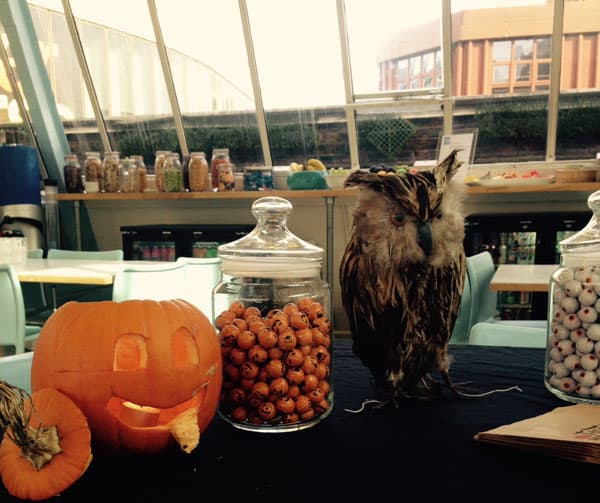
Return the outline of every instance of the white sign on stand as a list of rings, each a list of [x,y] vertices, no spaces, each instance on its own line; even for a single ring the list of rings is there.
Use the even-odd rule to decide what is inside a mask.
[[[459,151],[457,155],[459,161],[463,163],[456,175],[454,176],[454,180],[459,181],[464,181],[468,170],[469,165],[473,162],[477,137],[477,129],[465,131],[458,131],[452,134],[441,136],[438,147],[438,162],[440,162],[448,156],[453,150],[458,149]]]

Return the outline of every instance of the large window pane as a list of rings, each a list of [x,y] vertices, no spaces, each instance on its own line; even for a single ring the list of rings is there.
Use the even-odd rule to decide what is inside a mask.
[[[119,151],[122,157],[138,154],[143,155],[147,163],[152,164],[156,150],[180,151],[174,127],[174,123],[157,51],[146,0],[106,0],[100,3],[83,0],[71,0],[71,4],[83,42],[85,54],[91,57],[89,67],[101,108],[104,113],[112,149]]]
[[[430,58],[440,46],[440,30],[441,4],[440,0],[420,0],[418,9],[413,5],[408,9],[405,2],[394,0],[354,0],[346,2],[347,23],[353,84],[355,93],[361,94],[400,90],[410,87],[416,89],[425,88],[423,72],[429,72]],[[399,64],[404,65],[410,60],[409,70],[412,79],[409,83],[403,79],[395,79],[395,69]],[[435,82],[442,82],[441,65],[435,67],[437,74],[428,76]],[[420,64],[423,55],[425,67]]]
[[[261,0],[249,0],[248,6],[259,76],[269,132],[272,159],[274,164],[303,163],[310,157],[318,157],[327,165],[349,165],[345,116],[337,111],[329,111],[327,107],[342,106],[345,100],[335,2],[318,0],[265,2]],[[296,28],[309,26],[311,35],[297,35]]]
[[[89,99],[67,27],[61,3],[56,1],[34,2],[44,6],[29,5],[42,56],[55,98],[58,112],[62,122],[72,152],[83,157],[84,152],[92,150],[101,150],[102,146],[96,121],[94,119]]]
[[[487,2],[475,2],[467,0],[452,0],[451,5],[453,20],[453,92],[456,96],[454,128],[459,120],[464,128],[478,128],[478,143],[475,156],[475,163],[483,163],[544,160],[546,152],[547,111],[553,7],[552,1],[532,0],[527,1],[505,0],[491,0]]]
[[[169,57],[180,108],[182,112],[188,149],[192,151],[204,151],[209,159],[213,148],[229,148],[232,161],[237,167],[264,162],[259,137],[254,101],[239,9],[237,0],[210,1],[158,0],[157,7],[164,39],[169,51]]]
[[[377,109],[360,111],[357,115],[357,125],[361,167],[383,164],[393,166],[406,164],[412,166],[415,161],[427,161],[436,159],[437,146],[443,122],[439,106],[433,105],[418,105],[382,111]]]
[[[559,102],[559,108],[556,159],[586,159],[595,158],[600,149],[600,74],[598,70],[600,50],[600,10],[596,2],[565,2],[563,54],[561,73],[561,92]]]

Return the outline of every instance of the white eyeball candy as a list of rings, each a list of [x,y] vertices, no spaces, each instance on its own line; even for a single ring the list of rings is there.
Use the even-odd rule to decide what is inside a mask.
[[[596,341],[600,341],[600,324],[595,324],[595,323],[590,325],[587,329],[587,336],[592,340]]]
[[[567,356],[575,352],[575,344],[573,341],[569,340],[562,340],[558,343],[557,347],[558,351],[564,356]]]
[[[599,366],[599,361],[597,356],[593,354],[583,354],[580,359],[580,364],[583,369],[588,370],[594,370]],[[555,364],[553,371],[555,373],[556,366],[560,364]]]
[[[559,339],[565,339],[570,336],[570,332],[567,328],[562,325],[556,325],[553,329],[552,334],[558,338]],[[600,339],[600,334],[599,336],[599,341]],[[598,325],[599,327],[600,329],[600,325]]]
[[[579,315],[577,314],[568,314],[563,317],[562,322],[565,327],[570,330],[573,330],[579,328],[581,324],[581,320]],[[590,308],[585,308],[588,309]]]
[[[564,359],[564,364],[567,368],[568,369],[572,371],[576,369],[581,368],[580,361],[580,356],[575,354],[567,355]]]
[[[587,337],[583,337],[576,341],[576,351],[581,354],[586,354],[591,353],[594,349],[594,341],[593,341]]]
[[[596,301],[598,296],[595,292],[591,287],[587,287],[580,293],[577,299],[582,306],[589,306],[593,305]]]
[[[597,383],[597,376],[595,372],[591,370],[581,370],[573,372],[572,376],[580,385],[590,387]]]
[[[562,286],[568,281],[574,279],[574,273],[571,269],[567,268],[561,268],[554,272],[552,277],[555,282]]]
[[[581,321],[582,322],[587,323],[591,323],[595,322],[598,316],[598,312],[593,308],[588,306],[581,309],[576,313]],[[563,322],[564,325],[564,319]]]
[[[600,384],[595,384],[597,385],[592,386],[590,390],[591,394],[592,397],[596,398],[600,398]]]
[[[581,292],[583,289],[582,283],[580,281],[576,280],[570,280],[565,283],[564,288],[565,291],[568,296],[573,297],[578,297]]]
[[[584,396],[590,396],[591,394],[591,388],[580,384],[576,387],[575,391],[577,395]]]
[[[559,388],[564,391],[567,392],[573,392],[575,389],[577,385],[574,379],[573,379],[569,377],[565,377],[560,380],[559,384]]]
[[[566,367],[563,363],[559,363],[555,362],[551,369],[553,375],[559,378],[567,377],[570,373],[570,370],[566,368]]]
[[[574,279],[583,282],[587,276],[588,277],[591,273],[591,268],[582,266],[580,266],[574,269]]]
[[[553,347],[549,352],[549,356],[552,361],[557,362],[562,362],[564,358],[564,355],[559,351],[558,347]]]
[[[591,273],[587,275],[581,280],[584,285],[589,285],[587,286],[593,287],[599,284],[600,282],[600,275],[596,273],[592,272]]]
[[[569,334],[569,339],[573,341],[574,342],[576,342],[582,338],[585,337],[585,330],[581,327],[574,330],[572,330]]]
[[[578,301],[576,298],[572,297],[565,297],[560,303],[561,308],[567,313],[574,313],[578,310],[580,306]],[[583,293],[578,296],[580,297],[584,294]],[[590,304],[585,304],[588,305]]]
[[[562,288],[558,287],[556,287],[556,288],[553,292],[553,302],[556,304],[560,304],[561,301],[565,298],[566,298],[566,294]]]

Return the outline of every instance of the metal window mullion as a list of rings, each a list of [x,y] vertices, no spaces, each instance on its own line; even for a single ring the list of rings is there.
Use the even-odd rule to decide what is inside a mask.
[[[158,14],[156,6],[155,0],[147,0],[148,8],[151,19],[155,37],[156,44],[161,64],[173,115],[177,137],[180,145],[181,152],[183,157],[187,157],[189,154],[181,112],[178,101],[172,73],[165,44],[162,33]]]
[[[77,57],[84,82],[91,104],[103,146],[105,152],[112,151],[104,117],[100,106],[87,61],[83,48],[76,21],[70,4],[70,0],[62,0],[65,17],[75,52]]]
[[[10,64],[10,59],[3,41],[0,45],[0,58],[4,66],[7,77],[12,90],[13,95],[17,104],[22,118],[28,132],[36,146],[40,162],[41,172],[44,179],[48,178],[48,173],[42,156],[40,150],[37,138],[23,97],[20,90],[17,79]]]
[[[556,147],[558,116],[560,89],[560,81],[562,61],[562,47],[564,12],[564,0],[554,0],[553,25],[551,46],[552,48],[552,57],[550,73],[550,84],[548,100],[546,161],[554,161],[556,157]]]
[[[355,102],[351,70],[351,63],[350,58],[345,7],[345,0],[336,0],[337,7],[338,25],[344,83],[346,107],[345,107],[348,132],[348,138],[350,154],[351,168],[356,168],[360,167],[359,153],[358,148],[358,135],[357,131],[355,110],[352,106]]]
[[[241,22],[243,30],[245,44],[251,80],[254,96],[256,117],[264,160],[266,166],[272,166],[272,162],[266,118],[261,90],[251,29],[246,0],[238,0]]]
[[[452,59],[452,18],[450,0],[442,0],[442,50],[443,62],[444,88],[443,121],[443,134],[451,134],[453,129],[453,82]]]

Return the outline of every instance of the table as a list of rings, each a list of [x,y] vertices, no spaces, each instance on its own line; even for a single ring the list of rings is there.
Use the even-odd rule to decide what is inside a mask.
[[[490,283],[490,288],[495,291],[545,292],[548,292],[550,279],[552,274],[559,266],[552,264],[503,264],[498,266],[494,275]]]
[[[18,278],[21,282],[29,282],[63,284],[100,285],[109,285],[113,283],[115,275],[125,266],[137,266],[150,267],[154,264],[164,265],[166,262],[142,261],[115,261],[93,260],[49,259],[28,259],[20,264],[15,264],[15,268]]]
[[[471,346],[450,346],[454,360],[450,372],[455,381],[470,380],[482,391],[518,385],[524,391],[501,393],[478,399],[458,399],[449,394],[436,401],[405,401],[399,406],[353,414],[343,409],[359,409],[363,399],[373,396],[368,372],[352,353],[350,340],[336,338],[333,342],[333,382],[335,402],[331,415],[312,428],[300,432],[281,434],[254,433],[237,430],[217,416],[202,436],[198,447],[189,455],[177,452],[159,457],[111,458],[94,453],[94,459],[84,476],[60,496],[61,503],[88,501],[158,501],[179,502],[218,497],[227,502],[350,501],[403,501],[413,494],[421,501],[433,502],[448,501],[572,501],[574,493],[593,495],[593,483],[600,469],[597,465],[583,464],[476,442],[472,438],[478,432],[547,412],[558,406],[570,406],[546,390],[543,384],[544,349]],[[0,486],[0,502],[9,500]]]

